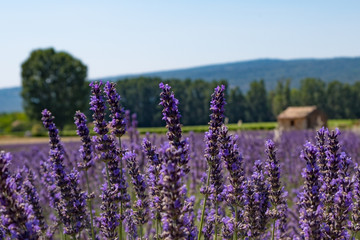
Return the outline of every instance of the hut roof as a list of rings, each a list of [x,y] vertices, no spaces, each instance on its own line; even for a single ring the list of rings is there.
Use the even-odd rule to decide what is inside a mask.
[[[298,107],[292,106],[293,107],[289,107],[282,112],[278,115],[278,119],[290,119],[303,118],[307,116],[317,109],[317,107],[315,106],[302,106]]]

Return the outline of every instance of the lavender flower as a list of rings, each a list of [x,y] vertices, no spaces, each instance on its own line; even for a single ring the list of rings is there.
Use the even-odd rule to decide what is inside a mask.
[[[215,213],[215,239],[217,239],[217,224],[218,220],[217,213],[217,206],[218,202],[222,202],[223,198],[222,194],[223,190],[223,183],[222,176],[221,172],[222,168],[221,160],[219,154],[219,148],[218,144],[219,130],[223,123],[224,117],[225,95],[225,86],[223,85],[220,87],[215,88],[214,92],[211,97],[210,108],[212,113],[210,114],[209,131],[205,133],[205,142],[206,146],[204,155],[206,160],[208,164],[208,181],[203,191],[205,193],[204,206],[201,219],[200,226],[201,230],[204,218],[205,207],[208,196],[207,193],[211,193],[213,201],[215,205],[216,212]],[[201,232],[200,230],[198,238],[199,240],[201,237]],[[211,184],[209,187],[209,183]]]
[[[2,208],[1,212],[3,221],[2,224],[7,230],[10,234],[12,239],[38,239],[39,235],[38,234],[40,230],[37,219],[31,217],[34,217],[32,209],[29,205],[25,204],[22,198],[16,191],[16,185],[14,184],[14,180],[11,176],[9,171],[8,166],[11,160],[11,155],[2,151],[0,154],[0,201]]]
[[[129,240],[136,240],[138,239],[137,228],[134,219],[134,214],[132,209],[127,209],[125,213],[125,230],[128,234]]]
[[[25,181],[23,185],[23,188],[27,202],[31,205],[33,212],[34,216],[38,222],[38,224],[42,232],[46,231],[47,227],[43,213],[42,207],[40,206],[40,202],[38,193],[35,187],[34,186],[34,175],[32,171],[28,169],[28,173]]]
[[[106,95],[108,104],[109,104],[111,113],[112,120],[110,124],[112,131],[113,134],[119,138],[123,135],[125,134],[126,128],[126,121],[124,116],[125,114],[124,110],[120,104],[120,96],[116,91],[116,84],[114,83],[107,82],[104,87],[104,91]]]
[[[100,208],[102,211],[99,218],[100,222],[100,230],[105,239],[117,239],[117,233],[116,229],[119,224],[120,217],[118,213],[118,206],[116,200],[114,199],[114,195],[108,188],[108,187],[106,183],[102,185],[102,193],[100,197],[101,197],[102,201]]]
[[[266,165],[267,179],[269,186],[269,196],[272,207],[268,212],[269,217],[273,218],[276,222],[275,226],[279,226],[276,227],[278,234],[278,238],[284,237],[286,230],[287,203],[285,197],[287,194],[281,186],[280,177],[280,164],[276,156],[275,144],[272,140],[268,140],[265,145],[266,149],[267,158]],[[274,228],[273,226],[273,236],[274,234]]]
[[[234,212],[235,219],[231,220],[225,219],[230,224],[234,224],[233,230],[235,238],[237,238],[238,229],[237,226],[244,224],[243,219],[243,214],[245,202],[245,190],[246,180],[244,174],[243,164],[243,160],[242,156],[239,152],[238,147],[236,143],[237,138],[232,136],[228,136],[228,129],[223,125],[220,131],[219,141],[221,144],[221,158],[229,172],[229,177],[228,177],[230,184],[225,188],[226,200],[227,202]],[[246,234],[242,231],[241,236],[243,236]],[[230,233],[230,232],[227,228],[227,232]]]
[[[146,191],[147,186],[144,177],[140,172],[136,161],[136,154],[133,152],[126,152],[124,158],[126,162],[129,174],[131,176],[134,189],[136,193],[137,200],[134,205],[135,209],[135,220],[136,222],[140,227],[148,222],[148,206],[149,208],[148,197]]]
[[[186,239],[189,240],[195,240],[197,237],[198,231],[196,226],[195,225],[195,216],[194,212],[195,196],[188,197],[190,198],[185,199],[184,206],[182,210],[183,220],[185,228],[186,234]]]
[[[353,233],[354,235],[358,232],[360,231],[360,167],[357,165],[356,164],[355,171],[354,187],[353,189],[354,201],[352,210],[351,221],[349,225],[349,229],[354,232]]]
[[[176,149],[182,149],[182,153],[178,159],[177,164],[182,168],[185,173],[189,172],[188,161],[189,160],[188,155],[188,145],[186,140],[182,140],[182,133],[180,121],[181,116],[178,109],[178,105],[179,101],[175,97],[173,92],[171,92],[171,87],[167,84],[160,83],[159,86],[162,90],[160,97],[161,102],[160,103],[163,107],[162,114],[163,112],[163,119],[166,123],[166,128],[168,128],[167,135],[169,141],[172,146]]]
[[[82,145],[80,149],[81,157],[83,161],[78,164],[80,169],[84,169],[86,171],[92,166],[94,165],[93,158],[93,152],[91,140],[89,133],[89,130],[86,124],[86,116],[82,113],[79,111],[77,111],[74,118],[77,129],[77,134],[81,139]]]
[[[246,224],[246,228],[248,237],[255,239],[259,239],[260,236],[265,232],[268,221],[268,215],[267,213],[269,209],[270,203],[269,199],[271,195],[270,194],[268,187],[265,182],[265,178],[261,161],[255,161],[254,170],[250,180],[248,184],[246,195],[246,203],[244,216]]]
[[[167,148],[164,154],[164,162],[162,166],[161,173],[160,182],[162,190],[161,197],[162,195],[162,214],[163,232],[162,237],[166,239],[182,239],[187,236],[185,236],[185,228],[183,220],[182,221],[183,216],[181,211],[183,207],[183,196],[182,192],[187,188],[181,184],[181,180],[184,175],[183,171],[178,167],[177,163],[182,153],[181,149],[177,151],[171,147]]]
[[[232,239],[236,228],[236,223],[234,223],[234,218],[226,217],[225,216],[222,220],[223,224],[222,233],[223,238],[226,239]]]
[[[319,156],[317,148],[309,142],[304,145],[304,149],[301,153],[300,157],[306,161],[306,167],[303,171],[304,184],[304,188],[299,198],[300,216],[300,226],[302,230],[302,237],[305,239],[322,239],[322,235],[320,226],[322,222],[322,210],[323,204],[321,200],[321,194],[320,189],[321,185],[320,176],[320,172],[319,168],[317,164],[317,156]]]
[[[44,126],[48,129],[50,138],[50,160],[52,167],[52,171],[54,172],[56,185],[61,195],[59,204],[57,210],[60,218],[64,225],[64,231],[66,234],[74,236],[88,226],[88,220],[86,211],[80,207],[79,203],[82,204],[82,198],[78,199],[81,191],[78,186],[77,177],[72,174],[68,175],[65,171],[64,160],[64,153],[62,145],[59,141],[53,141],[59,139],[57,128],[53,122],[53,117],[49,111],[45,109],[42,113]]]
[[[143,141],[143,150],[149,161],[148,174],[149,183],[148,184],[150,188],[150,199],[151,203],[150,204],[153,211],[153,218],[158,221],[161,220],[160,212],[162,211],[161,202],[161,192],[162,190],[160,182],[160,176],[161,172],[162,160],[157,152],[155,147],[153,147],[150,141],[144,138]]]

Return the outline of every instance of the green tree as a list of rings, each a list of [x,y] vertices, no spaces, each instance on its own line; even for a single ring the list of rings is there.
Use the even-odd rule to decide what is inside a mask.
[[[250,121],[260,122],[263,121],[267,121],[271,120],[271,113],[270,108],[268,102],[268,97],[264,81],[260,80],[261,81],[255,81],[251,82],[249,91],[247,93],[246,97],[249,104],[249,116],[246,118]]]
[[[52,48],[47,49],[39,49],[31,52],[30,56],[22,65],[22,89],[23,105],[26,113],[30,119],[39,120],[41,115],[41,111],[46,108],[50,110],[56,117],[55,122],[61,130],[65,124],[73,122],[73,116],[76,110],[85,110],[88,100],[89,91],[85,81],[87,74],[87,67],[79,60],[73,57],[69,54],[65,52],[57,52]]]
[[[311,78],[307,78],[300,81],[300,95],[301,105],[315,105],[320,108],[320,109],[325,110],[326,100],[326,85],[321,79]]]
[[[235,88],[230,89],[229,96],[227,101],[226,110],[226,115],[229,119],[230,124],[231,123],[237,123],[239,120],[246,121],[247,103],[246,99],[239,87],[235,87]]]
[[[290,86],[290,80],[281,80],[277,82],[277,84],[276,88],[274,92],[272,92],[271,100],[272,108],[272,112],[274,116],[275,117],[287,107],[291,105],[291,96],[290,91],[291,93]]]

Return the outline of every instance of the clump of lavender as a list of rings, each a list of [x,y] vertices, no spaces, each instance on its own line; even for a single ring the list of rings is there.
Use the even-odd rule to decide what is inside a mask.
[[[219,152],[218,140],[219,134],[219,130],[224,120],[224,107],[226,103],[225,100],[225,86],[223,85],[215,88],[214,92],[211,97],[210,107],[211,115],[210,113],[209,131],[205,133],[205,140],[206,146],[204,155],[206,160],[208,164],[208,181],[204,190],[209,193],[209,187],[211,183],[211,193],[213,196],[216,211],[215,212],[215,240],[217,239],[217,209],[218,203],[222,201],[223,182],[221,173],[222,167]],[[200,225],[200,229],[198,239],[200,239],[202,231],[201,231],[204,218],[205,208],[207,199],[209,195],[203,192],[205,195],[202,214]]]
[[[275,144],[272,140],[268,140],[265,145],[266,149],[267,158],[266,165],[267,179],[269,186],[269,196],[272,207],[268,212],[269,217],[273,219],[272,240],[275,236],[275,227],[277,231],[278,238],[282,238],[286,231],[287,204],[285,197],[287,193],[281,185],[280,178],[280,164],[276,156]]]
[[[163,119],[166,122],[168,130],[167,134],[170,145],[164,152],[164,161],[162,165],[160,180],[162,187],[162,213],[163,233],[161,237],[167,239],[180,239],[187,238],[186,234],[187,234],[182,210],[184,206],[184,196],[186,192],[186,187],[182,185],[181,181],[183,177],[188,171],[188,144],[181,139],[181,135],[180,114],[178,110],[178,100],[174,97],[174,93],[170,91],[170,86],[160,83],[159,86],[162,90],[160,97],[161,102],[160,103],[163,107]]]
[[[118,234],[116,230],[119,224],[120,217],[118,213],[118,205],[116,199],[115,201],[115,196],[108,187],[106,182],[104,183],[102,187],[102,193],[100,197],[101,197],[102,201],[100,208],[102,211],[99,218],[100,224],[100,230],[103,236],[107,239],[117,239]]]
[[[342,232],[338,232],[337,227],[332,224],[335,223],[335,215],[333,207],[335,202],[335,198],[336,194],[339,190],[338,186],[341,180],[339,175],[340,165],[340,154],[337,152],[340,148],[338,137],[340,135],[340,131],[337,128],[335,131],[327,132],[327,136],[329,142],[326,148],[326,164],[325,171],[323,176],[324,206],[324,212],[323,216],[324,222],[324,234],[330,238],[336,238],[340,236]]]
[[[120,104],[120,99],[121,99],[120,95],[116,92],[116,84],[114,83],[107,82],[104,87],[104,91],[106,95],[108,104],[109,104],[111,113],[110,117],[112,118],[110,125],[112,132],[115,136],[119,138],[125,134],[126,130],[126,125],[125,112],[123,108]]]
[[[86,121],[86,116],[82,113],[79,111],[77,111],[74,118],[76,127],[77,127],[77,134],[81,139],[82,145],[79,150],[81,154],[82,162],[78,163],[78,167],[83,170],[84,170],[85,174],[86,183],[87,187],[88,197],[87,201],[90,214],[90,224],[91,230],[90,228],[92,240],[94,240],[95,236],[93,224],[92,199],[93,197],[90,189],[88,175],[87,171],[90,167],[94,165],[93,156],[93,149],[91,140],[88,127],[87,128]]]
[[[128,234],[128,236],[129,240],[137,240],[138,238],[138,236],[136,224],[134,218],[134,213],[132,209],[127,209],[125,212],[125,230]]]
[[[323,181],[323,176],[325,175],[327,167],[326,156],[327,145],[326,144],[326,136],[328,132],[328,130],[323,127],[318,131],[317,132],[316,137],[317,157],[317,165],[318,165],[321,178],[321,181]]]
[[[159,86],[162,90],[160,97],[161,101],[160,104],[163,108],[162,112],[163,116],[162,120],[166,121],[166,128],[168,129],[167,134],[168,139],[171,145],[177,150],[181,149],[182,153],[177,163],[182,169],[185,173],[189,173],[188,159],[189,161],[188,152],[188,144],[186,140],[182,140],[182,133],[180,121],[181,116],[178,107],[179,101],[175,98],[174,94],[171,90],[171,87],[167,84],[160,83]]]
[[[155,147],[153,147],[150,141],[144,138],[143,141],[143,150],[149,161],[148,174],[148,179],[150,191],[150,204],[152,211],[152,218],[156,220],[155,226],[156,224],[156,233],[157,239],[159,236],[159,224],[161,220],[161,216],[160,214],[162,211],[161,198],[161,194],[162,188],[160,183],[160,179],[162,163],[162,159],[157,152]]]
[[[95,145],[95,149],[101,154],[97,158],[105,162],[107,169],[109,160],[116,158],[112,155],[114,155],[115,146],[113,137],[109,134],[109,130],[107,126],[107,122],[105,120],[105,102],[103,98],[101,89],[102,83],[92,82],[90,85],[92,89],[92,94],[90,103],[91,107],[90,108],[93,112],[94,126],[94,130],[98,135],[93,138]],[[110,179],[108,169],[107,172],[107,177],[109,188],[110,186]]]
[[[193,196],[190,197],[185,199],[183,210],[182,208],[184,226],[186,231],[186,239],[189,240],[195,240],[197,236],[198,232],[198,231],[195,225],[195,216],[194,211],[195,197]]]
[[[245,228],[247,232],[247,236],[252,239],[259,239],[266,230],[266,225],[268,222],[268,212],[270,204],[269,198],[271,197],[268,187],[265,181],[264,170],[263,172],[262,162],[258,160],[259,161],[255,161],[253,173],[250,180],[249,179],[246,194],[246,201],[244,217],[245,219]]]
[[[28,173],[22,187],[25,194],[25,198],[27,202],[31,205],[33,212],[34,216],[37,220],[40,228],[43,233],[47,230],[47,226],[43,213],[42,207],[40,206],[40,202],[38,193],[34,185],[34,175],[32,171],[28,169]]]
[[[149,205],[148,198],[146,192],[147,186],[144,177],[140,172],[136,160],[136,153],[127,151],[125,154],[124,158],[126,162],[128,171],[131,177],[134,188],[136,194],[137,200],[134,205],[135,211],[134,215],[136,224],[140,227],[140,237],[142,240],[143,234],[143,228],[142,226],[148,222],[148,209]]]
[[[302,159],[306,161],[306,167],[303,171],[304,184],[303,191],[299,197],[300,225],[302,232],[301,231],[302,238],[307,239],[322,239],[323,237],[320,227],[322,223],[322,214],[323,206],[320,189],[321,187],[320,170],[317,164],[317,156],[319,156],[317,148],[309,142],[304,145],[305,147],[300,156]]]
[[[2,151],[0,153],[0,202],[2,207],[1,211],[2,219],[2,224],[12,239],[30,239],[30,240],[39,238],[40,227],[38,225],[38,221],[33,213],[32,207],[27,204],[25,204],[23,199],[16,191],[16,184],[14,184],[14,179],[12,178],[8,168],[11,160],[11,155]]]
[[[52,166],[52,171],[54,172],[55,180],[56,185],[61,195],[57,210],[58,211],[58,215],[64,225],[64,233],[74,237],[79,233],[85,228],[87,227],[88,222],[87,215],[86,211],[79,207],[83,199],[77,199],[79,196],[80,189],[77,182],[72,179],[72,175],[68,175],[65,171],[64,160],[64,152],[58,135],[58,131],[53,121],[54,117],[52,116],[51,112],[45,109],[42,112],[43,117],[42,118],[44,126],[48,129],[49,134],[50,138],[50,162]]]
[[[93,149],[91,140],[88,127],[87,127],[86,123],[87,123],[85,115],[79,111],[77,111],[74,118],[76,127],[77,127],[77,135],[81,138],[82,146],[81,146],[79,151],[81,155],[82,162],[79,162],[78,167],[81,169],[85,170],[85,173],[92,166],[94,165],[93,156]]]
[[[219,140],[221,144],[221,158],[229,172],[229,178],[230,185],[226,186],[225,191],[226,195],[225,199],[231,208],[232,212],[234,212],[234,219],[223,219],[225,235],[229,236],[231,228],[234,234],[234,238],[237,239],[238,238],[238,231],[243,238],[245,236],[245,232],[240,232],[239,231],[244,224],[243,218],[243,214],[245,202],[245,190],[246,180],[244,175],[243,162],[243,158],[239,152],[238,147],[236,143],[237,138],[233,136],[228,134],[228,130],[226,126],[223,125],[221,128],[219,135],[220,135]],[[225,223],[228,225],[227,227]]]
[[[353,206],[352,210],[351,221],[349,224],[349,229],[353,232],[352,236],[354,237],[360,230],[360,167],[357,165],[355,168],[355,172],[353,190],[354,199]]]

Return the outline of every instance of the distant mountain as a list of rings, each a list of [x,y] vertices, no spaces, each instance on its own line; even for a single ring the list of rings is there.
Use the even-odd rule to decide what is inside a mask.
[[[337,80],[344,82],[352,83],[356,81],[360,81],[360,57],[349,58],[345,58],[322,59],[301,59],[289,60],[263,59],[230,63],[210,65],[190,68],[174,70],[154,72],[130,75],[123,75],[101,78],[101,80],[117,80],[131,77],[146,76],[155,76],[163,78],[175,78],[184,79],[189,78],[194,79],[215,80],[224,79],[228,80],[229,84],[233,86],[239,86],[243,91],[247,91],[249,87],[249,83],[255,80],[264,79],[269,90],[276,86],[276,82],[280,79],[286,79],[290,78],[292,82],[292,87],[298,87],[300,80],[309,77],[319,78],[326,82]]]
[[[171,70],[128,75],[122,75],[110,77],[106,77],[99,79],[91,79],[93,80],[114,81],[129,78],[143,76],[160,77],[164,79],[169,78],[188,79],[186,78],[197,79],[203,79],[208,81],[224,79],[228,80],[229,84],[233,86],[239,86],[245,93],[249,87],[249,83],[255,80],[264,79],[268,89],[272,89],[276,86],[276,82],[280,79],[291,79],[292,87],[298,87],[301,79],[309,77],[319,78],[326,82],[337,80],[343,82],[352,83],[356,81],[360,81],[360,57],[349,58],[344,56],[343,58],[321,59],[299,59],[291,60],[263,59],[230,63],[210,65],[183,69]],[[0,89],[0,112],[10,112],[22,110],[20,93],[22,88],[18,87],[16,88]]]

